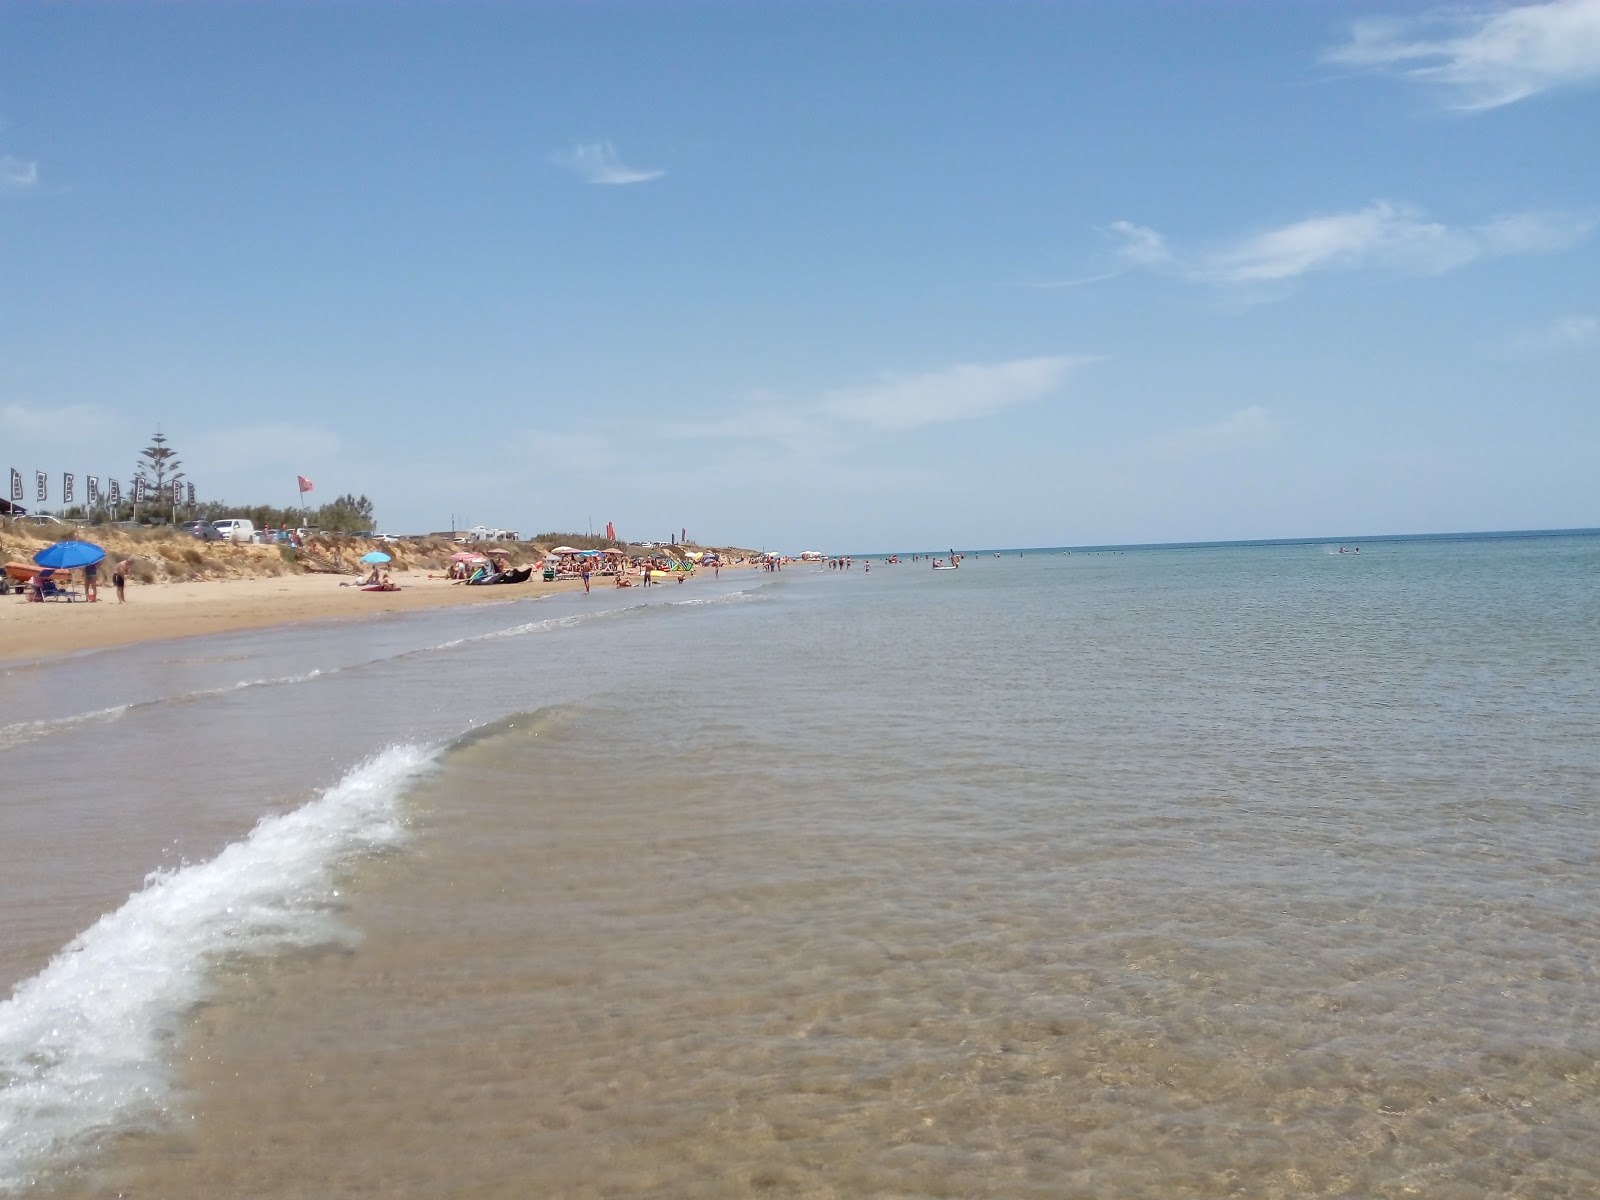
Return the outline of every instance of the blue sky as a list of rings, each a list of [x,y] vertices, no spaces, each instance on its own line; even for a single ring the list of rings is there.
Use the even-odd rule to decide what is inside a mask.
[[[23,1],[0,9],[0,467],[45,471],[126,479],[159,424],[205,498],[289,503],[297,473],[315,480],[311,501],[364,492],[393,533],[486,523],[531,531],[600,529],[786,549],[1079,544],[1600,525],[1600,0],[1428,8],[1406,3],[46,4]]]

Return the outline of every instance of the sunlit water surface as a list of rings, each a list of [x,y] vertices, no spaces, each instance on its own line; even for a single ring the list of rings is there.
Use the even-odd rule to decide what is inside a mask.
[[[0,747],[13,785],[0,814],[0,1191],[52,1197],[1019,1196],[1589,1196],[1600,1192],[1600,843],[1600,537],[1298,546],[969,557],[958,573],[918,564],[737,574],[687,585],[139,647],[4,674]]]

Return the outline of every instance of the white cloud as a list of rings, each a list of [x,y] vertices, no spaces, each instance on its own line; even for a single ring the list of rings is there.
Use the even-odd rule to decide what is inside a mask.
[[[17,437],[49,442],[61,442],[79,439],[106,430],[112,423],[111,413],[99,405],[38,406],[13,403],[0,408],[0,430]]]
[[[1353,26],[1350,40],[1324,56],[1331,62],[1396,72],[1404,78],[1446,90],[1452,97],[1452,107],[1468,111],[1481,111],[1509,104],[1554,88],[1586,85],[1600,81],[1600,0],[1551,0],[1541,3],[1441,10],[1415,17],[1358,21]]]
[[[1562,344],[1584,344],[1600,339],[1600,319],[1592,316],[1575,316],[1560,319],[1553,324],[1550,331],[1552,336]]]
[[[787,411],[768,401],[762,401],[753,407],[727,415],[706,420],[670,423],[660,431],[666,436],[723,440],[773,441],[800,444],[819,437],[823,431],[814,414]]]
[[[1142,266],[1156,266],[1170,261],[1171,255],[1163,235],[1153,230],[1125,220],[1112,222],[1109,230],[1121,243],[1116,249],[1117,256],[1127,262]]]
[[[1587,315],[1572,315],[1559,318],[1540,329],[1519,335],[1510,342],[1510,348],[1519,351],[1538,351],[1557,350],[1600,343],[1600,318]]]
[[[1414,210],[1380,201],[1354,212],[1316,216],[1245,238],[1205,256],[1195,268],[1202,278],[1225,283],[1275,282],[1298,276],[1312,270],[1347,268],[1379,262],[1401,263],[1431,271],[1446,270],[1477,256],[1472,238],[1438,223],[1423,220]]]
[[[38,174],[37,163],[20,159],[9,155],[0,155],[0,194],[28,191],[38,184]]]
[[[939,371],[912,376],[886,376],[874,384],[826,393],[819,408],[826,414],[843,421],[864,423],[884,430],[906,430],[930,424],[988,416],[1014,405],[1035,400],[1057,389],[1072,369],[1094,360],[1086,357],[1055,356],[1020,359],[990,364],[962,364]]]
[[[610,142],[581,143],[570,150],[553,156],[553,161],[574,171],[591,183],[610,185],[623,185],[647,182],[663,177],[666,172],[661,169],[642,170],[629,167],[620,160]]]
[[[844,451],[860,437],[860,425],[892,433],[944,422],[978,419],[1043,397],[1058,389],[1074,369],[1099,360],[1091,356],[1044,356],[992,363],[964,364],[916,375],[885,375],[872,384],[826,391],[815,402],[787,405],[769,391],[755,394],[744,408],[708,419],[664,424],[655,429],[659,436],[672,439],[734,441],[779,448],[794,457],[814,462]]]
[[[1559,251],[1575,245],[1589,234],[1596,224],[1594,216],[1556,213],[1525,213],[1505,215],[1476,226],[1453,226],[1430,220],[1413,207],[1380,200],[1355,211],[1317,215],[1234,240],[1215,249],[1184,256],[1167,251],[1165,241],[1153,231],[1141,230],[1134,247],[1160,245],[1165,258],[1145,257],[1146,266],[1171,268],[1196,280],[1225,285],[1251,285],[1280,283],[1316,271],[1383,268],[1426,274],[1442,273],[1484,258]]]
[[[1151,443],[1150,450],[1154,457],[1171,460],[1201,458],[1264,446],[1274,441],[1282,430],[1282,423],[1263,406],[1255,405],[1237,411],[1212,424],[1181,429],[1162,436]]]
[[[1591,215],[1548,213],[1525,213],[1496,218],[1470,231],[1485,256],[1550,253],[1567,249],[1582,241],[1595,226],[1597,220]]]

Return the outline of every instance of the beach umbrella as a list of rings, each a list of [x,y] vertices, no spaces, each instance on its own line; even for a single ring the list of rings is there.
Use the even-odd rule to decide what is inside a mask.
[[[482,563],[487,561],[483,555],[467,551],[453,553],[450,557],[450,562],[478,563]]]
[[[380,551],[371,551],[361,557],[360,561],[368,564],[386,563],[391,561],[391,555]]]
[[[44,567],[58,569],[69,569],[85,567],[101,562],[106,556],[104,549],[95,544],[77,541],[64,541],[52,545],[34,555],[34,563]]]
[[[604,553],[608,555],[625,556],[627,552],[620,548],[613,547],[605,550]]]
[[[550,553],[559,555],[574,554],[580,553],[579,549],[568,546],[561,546],[553,549]]]

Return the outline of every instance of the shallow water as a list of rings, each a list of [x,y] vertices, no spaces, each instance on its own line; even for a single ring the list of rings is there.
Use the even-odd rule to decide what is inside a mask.
[[[49,702],[21,703],[42,673],[10,672],[0,710],[0,747],[18,778],[72,763],[76,786],[0,806],[0,984],[0,1177],[14,1190],[49,1196],[751,1196],[1585,1196],[1600,1188],[1597,858],[1600,537],[1364,544],[1359,559],[1322,545],[980,557],[939,576],[918,565],[740,575],[638,596],[575,597],[348,627],[269,632],[92,655],[54,669]]]

